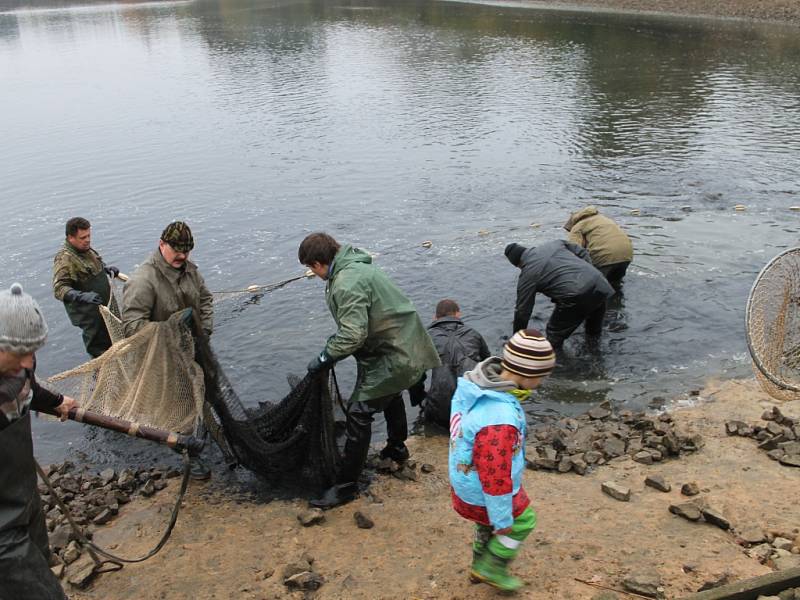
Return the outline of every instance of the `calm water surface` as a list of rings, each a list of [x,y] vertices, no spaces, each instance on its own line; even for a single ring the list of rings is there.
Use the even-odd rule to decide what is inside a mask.
[[[85,360],[79,334],[50,293],[50,268],[68,217],[82,214],[93,222],[94,244],[107,261],[130,273],[155,246],[162,227],[175,218],[190,222],[197,242],[194,257],[214,291],[268,283],[299,273],[296,246],[307,232],[323,229],[375,253],[377,261],[412,298],[426,321],[442,296],[459,300],[466,318],[497,351],[510,332],[517,274],[501,253],[509,241],[532,245],[565,235],[561,227],[569,211],[593,202],[619,221],[633,238],[637,256],[626,280],[624,306],[611,317],[599,357],[586,354],[582,332],[568,342],[569,359],[528,407],[532,420],[550,411],[578,411],[604,398],[642,408],[655,396],[680,396],[710,378],[749,375],[742,321],[748,290],[759,268],[779,250],[796,244],[800,214],[788,210],[800,202],[800,36],[797,29],[731,22],[582,13],[454,2],[209,0],[67,6],[41,0],[5,0],[0,17],[0,186],[5,228],[0,255],[0,286],[18,280],[41,302],[51,328],[50,342],[39,354],[40,372],[48,376]],[[261,298],[220,302],[214,344],[241,395],[250,401],[280,398],[288,389],[286,373],[299,372],[335,329],[323,300],[323,284],[317,280],[296,283]],[[46,459],[62,457],[68,444],[100,461],[141,449],[87,433],[81,425],[36,423],[38,453]],[[552,305],[542,297],[534,321],[543,328]],[[353,366],[346,366],[342,377],[351,383]]]

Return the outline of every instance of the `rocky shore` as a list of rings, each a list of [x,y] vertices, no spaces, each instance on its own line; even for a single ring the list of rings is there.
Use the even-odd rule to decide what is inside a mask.
[[[695,395],[672,399],[684,408],[635,415],[604,404],[575,419],[558,419],[531,430],[524,484],[539,518],[537,526],[512,569],[530,584],[523,596],[535,600],[622,600],[627,594],[670,599],[800,564],[800,508],[795,501],[800,470],[780,461],[758,446],[769,440],[782,445],[800,416],[800,405],[778,404],[760,391],[754,380],[710,384]],[[155,558],[94,579],[85,589],[65,584],[74,600],[141,598],[144,582],[159,582],[153,596],[169,600],[205,597],[253,599],[302,598],[467,598],[488,599],[496,596],[487,586],[470,584],[467,576],[470,557],[471,526],[450,508],[446,436],[412,439],[412,461],[404,466],[376,459],[373,484],[355,502],[326,512],[309,509],[304,499],[263,501],[218,483],[192,484],[171,540]],[[169,493],[148,497],[136,493],[108,526],[94,526],[94,541],[130,556],[149,550],[162,532],[175,498]],[[777,446],[787,455],[792,446]],[[756,439],[738,434],[752,431]],[[778,597],[791,598],[792,589]]]
[[[523,0],[527,3],[545,7],[558,6],[575,9],[588,8],[602,10],[636,12],[690,16],[730,18],[783,23],[800,26],[800,3],[792,0],[627,0]]]

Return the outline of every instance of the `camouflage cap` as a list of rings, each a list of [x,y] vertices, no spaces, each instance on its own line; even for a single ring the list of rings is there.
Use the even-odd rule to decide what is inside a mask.
[[[169,244],[176,252],[188,253],[194,248],[194,242],[191,230],[187,224],[181,221],[176,221],[169,224],[164,230],[161,235],[161,240]]]

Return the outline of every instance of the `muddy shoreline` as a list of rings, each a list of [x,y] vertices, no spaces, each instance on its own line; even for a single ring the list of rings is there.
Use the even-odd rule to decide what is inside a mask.
[[[697,449],[661,460],[640,462],[629,455],[618,456],[583,473],[527,468],[524,483],[538,516],[538,526],[524,546],[513,570],[530,583],[523,596],[535,600],[595,600],[602,591],[584,581],[621,590],[627,585],[654,585],[664,599],[681,598],[706,586],[745,579],[800,562],[800,508],[795,501],[800,469],[784,465],[758,446],[759,440],[731,434],[730,421],[769,426],[761,417],[776,406],[796,420],[800,415],[800,403],[776,403],[751,380],[708,384],[688,407],[672,409],[670,425],[677,435],[703,441]],[[495,593],[486,586],[468,583],[471,527],[450,508],[447,472],[447,437],[414,438],[411,443],[416,477],[377,474],[368,492],[349,505],[325,512],[321,519],[309,514],[305,500],[256,501],[212,484],[192,483],[172,539],[156,558],[101,576],[83,590],[67,586],[72,599],[139,599],[144,588],[159,582],[151,597],[168,599],[211,598],[495,598]],[[95,541],[130,556],[144,552],[157,540],[167,522],[178,480],[172,478],[164,491],[152,497],[137,496],[121,508],[115,520],[95,532]],[[630,491],[626,502],[604,490],[609,482]],[[657,476],[672,485],[667,492],[644,482]],[[310,591],[290,589],[287,579],[318,588]]]
[[[612,0],[522,0],[525,5],[579,10],[588,8],[597,10],[633,12],[637,13],[737,19],[781,23],[800,27],[800,3],[792,0]]]

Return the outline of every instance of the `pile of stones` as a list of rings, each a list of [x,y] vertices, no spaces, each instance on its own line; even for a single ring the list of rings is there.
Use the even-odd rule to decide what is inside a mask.
[[[783,570],[800,566],[800,536],[797,529],[790,532],[771,531],[767,532],[757,526],[747,526],[736,532],[736,542],[747,548],[745,552],[749,556],[770,567],[777,570]]]
[[[700,435],[684,435],[675,429],[672,417],[666,413],[655,416],[649,416],[642,412],[622,411],[615,413],[607,401],[577,417],[564,418],[534,428],[528,437],[527,466],[532,469],[584,475],[593,468],[618,457],[629,456],[635,461],[649,465],[684,453],[695,452],[704,445]]]
[[[789,589],[782,591],[776,595],[766,596],[763,595],[759,596],[757,600],[800,600],[800,587],[797,588]]]
[[[324,577],[315,571],[313,565],[315,561],[313,557],[306,552],[297,561],[287,564],[282,573],[282,579],[285,586],[291,591],[297,591],[312,592],[317,590],[323,585],[325,581]]]
[[[761,419],[767,423],[763,425],[756,424],[752,425],[736,420],[726,422],[725,426],[727,435],[749,437],[759,442],[758,448],[765,451],[770,458],[777,461],[786,466],[800,467],[800,420],[788,417],[782,414],[777,406],[763,413]]]
[[[91,539],[94,529],[111,521],[118,513],[121,505],[127,504],[135,493],[147,497],[167,487],[167,479],[180,476],[180,471],[171,468],[161,467],[146,469],[125,469],[119,472],[109,468],[95,475],[85,472],[77,472],[73,463],[67,462],[51,465],[44,470],[59,497],[69,509],[74,521],[83,528],[87,538]],[[41,481],[39,487],[52,553],[52,569],[58,578],[65,578],[72,584],[82,588],[93,575],[93,561],[87,556],[82,557],[82,550],[69,523],[46,485]]]

